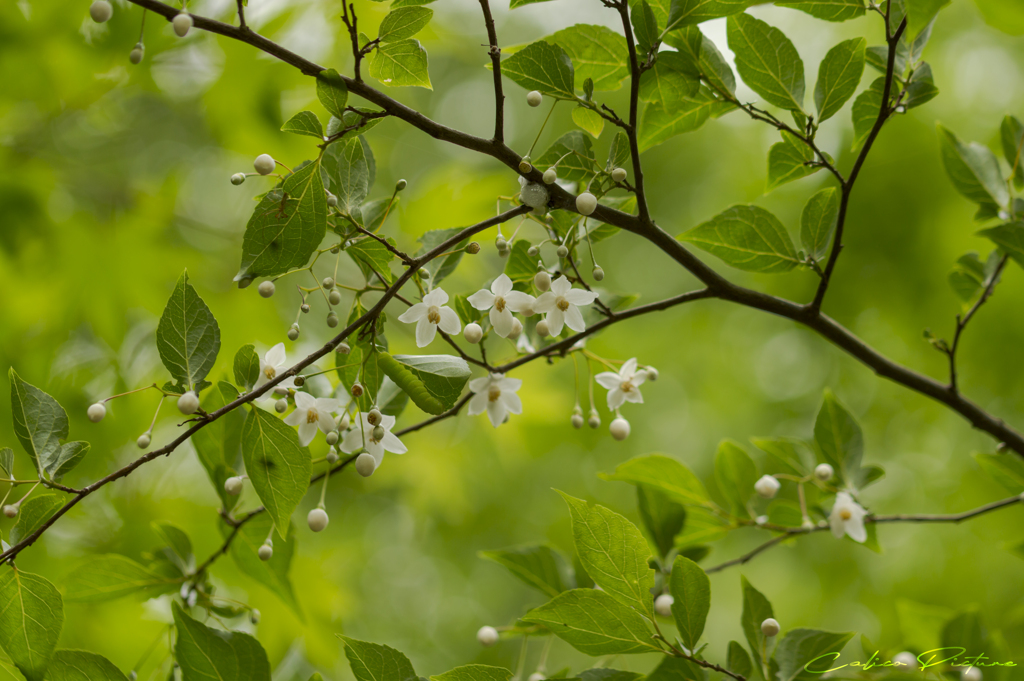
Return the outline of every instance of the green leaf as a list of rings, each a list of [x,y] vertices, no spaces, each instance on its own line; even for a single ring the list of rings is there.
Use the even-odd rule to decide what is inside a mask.
[[[907,24],[905,32],[907,39],[913,39],[930,27],[940,9],[949,4],[952,0],[904,0],[907,14]]]
[[[544,40],[563,49],[570,59],[576,78],[581,82],[592,79],[595,90],[602,91],[618,90],[623,80],[629,76],[629,60],[628,51],[624,37],[604,26],[585,24],[576,24],[548,36]],[[569,91],[572,92],[574,80],[571,74],[568,79]],[[502,71],[506,68],[503,62]]]
[[[672,0],[668,17],[666,31],[672,30],[685,25],[695,25],[709,20],[733,15],[741,12],[751,5],[757,4],[760,0]]]
[[[311,458],[307,449],[299,445],[296,432],[273,416],[254,406],[243,424],[241,439],[242,452],[246,471],[260,500],[274,522],[276,530],[283,539],[287,538],[290,515],[308,490],[311,467]]]
[[[732,207],[708,221],[680,235],[678,239],[690,242],[720,258],[728,264],[742,270],[767,273],[787,272],[799,264],[797,253],[788,232],[775,216],[763,208],[751,205],[738,205]]]
[[[461,358],[449,355],[395,355],[394,359],[409,369],[423,384],[428,394],[440,402],[443,412],[452,408],[459,398],[471,375],[471,371],[467,362]]]
[[[903,106],[908,110],[923,105],[938,95],[940,91],[934,83],[931,67],[928,63],[922,62],[914,71],[907,88],[907,93]]]
[[[1011,222],[994,227],[982,230],[977,234],[988,238],[1000,247],[1022,267],[1024,267],[1024,221]]]
[[[546,2],[551,0],[510,0],[509,7],[510,9],[514,9],[518,7],[524,6],[541,2]],[[396,0],[396,2],[402,1],[404,0]],[[432,2],[435,0],[430,0],[428,1]],[[395,6],[394,2],[391,6]]]
[[[92,557],[67,576],[64,583],[65,595],[69,602],[98,602],[120,598],[135,593],[142,599],[150,598],[165,593],[177,591],[184,578],[173,578],[159,573],[124,556],[113,554]]]
[[[745,578],[741,576],[741,581],[743,600],[743,605],[741,617],[741,625],[753,656],[755,668],[762,665],[760,653],[764,640],[764,636],[761,630],[761,623],[766,619],[774,617],[771,605],[765,596],[751,585]]]
[[[596,667],[582,671],[575,676],[582,681],[638,681],[645,676],[639,673],[600,667]]]
[[[587,572],[604,591],[627,606],[636,608],[644,613],[652,613],[653,605],[651,591],[654,586],[654,575],[648,564],[650,553],[649,546],[638,528],[621,515],[599,505],[590,506],[584,501],[559,492],[569,507],[576,553]]]
[[[812,149],[795,136],[783,130],[781,134],[783,141],[775,144],[770,148],[768,156],[767,184],[766,191],[770,191],[783,184],[808,176],[820,170],[820,166],[807,165],[816,159]]]
[[[265,651],[255,638],[242,632],[213,629],[195,620],[185,613],[177,602],[172,602],[172,608],[177,634],[174,657],[180,666],[183,681],[201,681],[205,679],[215,679],[219,681],[270,681],[270,666]]]
[[[90,443],[82,441],[75,441],[62,444],[56,458],[47,465],[45,470],[49,473],[52,479],[57,482],[61,481],[65,475],[78,465],[91,448]]]
[[[574,589],[561,594],[546,604],[532,610],[521,618],[525,622],[543,625],[578,650],[592,656],[642,653],[659,651],[642,615],[634,609],[622,604],[606,592],[594,589]]]
[[[718,116],[733,108],[729,104],[718,99],[706,88],[702,87],[695,96],[685,98],[673,104],[652,103],[646,106],[641,117],[638,145],[642,152],[674,136],[699,129],[709,118]]]
[[[960,257],[948,277],[952,289],[964,303],[970,302],[982,289],[986,283],[985,268],[976,252],[972,252]]]
[[[827,654],[840,652],[853,636],[853,633],[835,633],[802,628],[798,628],[788,632],[779,643],[775,651],[774,658],[779,667],[777,677],[779,681],[794,681],[800,674],[805,672],[805,666]],[[817,673],[824,671],[830,667],[826,666]]]
[[[12,479],[14,478],[14,451],[9,447],[0,448],[0,469],[8,476]]]
[[[638,509],[641,521],[659,552],[660,557],[665,558],[674,546],[676,536],[683,528],[687,514],[684,506],[675,502],[659,489],[637,484]]]
[[[152,524],[154,530],[168,548],[183,572],[187,572],[195,568],[195,559],[191,542],[187,534],[180,528],[170,523],[157,521]]]
[[[749,677],[752,671],[752,666],[749,655],[740,643],[734,640],[729,642],[727,657],[727,668],[734,673],[744,677]]]
[[[514,575],[525,583],[541,591],[551,598],[568,589],[565,578],[567,571],[563,558],[549,546],[541,544],[524,546],[505,550],[481,551],[478,555],[482,558],[493,561],[505,567]]]
[[[839,22],[857,18],[864,15],[866,10],[863,0],[791,0],[786,2],[776,2],[776,5],[800,10],[820,19],[828,21]]]
[[[29,536],[38,529],[60,509],[65,505],[65,494],[47,491],[35,495],[22,502],[15,525],[10,529],[9,541],[12,545],[20,542]]]
[[[678,54],[686,59],[686,68],[693,76],[705,79],[714,91],[731,95],[735,94],[736,80],[731,68],[712,41],[705,36],[697,26],[685,26],[666,35],[665,39],[668,44],[678,50]]]
[[[1009,203],[1009,193],[997,159],[988,147],[974,142],[967,144],[962,143],[953,132],[938,124],[938,129],[944,166],[955,188],[968,199],[980,204],[993,204],[1002,207]]]
[[[819,113],[819,124],[836,114],[853,95],[857,88],[864,70],[866,43],[865,38],[856,38],[841,42],[828,51],[819,68],[818,77],[814,95],[816,107]]]
[[[296,114],[282,125],[281,131],[313,137],[323,141],[324,137],[322,124],[316,115],[310,111],[302,111]]]
[[[590,134],[595,138],[598,138],[603,130],[605,121],[599,114],[588,108],[577,106],[572,111],[572,119],[576,125]]]
[[[696,95],[700,87],[700,82],[692,73],[690,60],[679,52],[666,50],[658,53],[654,66],[642,74],[639,93],[640,100],[647,102],[661,103],[671,108],[684,99]]]
[[[248,344],[241,347],[236,353],[233,363],[233,371],[236,383],[246,391],[251,391],[258,379],[260,374],[260,359],[253,344]]]
[[[649,3],[645,0],[632,4],[630,14],[631,22],[639,51],[641,55],[648,55],[658,44],[660,31],[657,20]]]
[[[420,6],[394,8],[384,19],[379,26],[378,39],[382,42],[392,42],[411,38],[426,26],[433,16],[433,10]]]
[[[747,503],[754,493],[754,485],[757,480],[757,468],[747,452],[734,442],[724,439],[719,445],[714,459],[715,471],[715,479],[719,489],[722,494],[732,507],[735,514],[743,516],[747,515]]]
[[[878,78],[864,91],[855,99],[851,113],[854,129],[853,151],[860,148],[865,142],[878,118],[884,92],[884,78]]]
[[[1008,3],[1003,0],[976,0],[977,5],[986,23],[991,26],[1009,35],[1024,35],[1024,8],[1015,3]]]
[[[468,238],[459,242],[449,250],[453,251],[449,255],[433,259],[420,269],[429,273],[432,287],[436,287],[456,269],[462,258],[465,248],[468,244]],[[422,245],[415,255],[419,257],[439,246],[463,230],[462,226],[453,228],[429,230],[416,239]]]
[[[112,663],[100,655],[85,651],[77,650],[56,650],[46,671],[46,681],[127,681],[127,677]]]
[[[737,70],[747,85],[769,103],[787,110],[802,111],[805,87],[803,62],[792,43],[781,31],[747,14],[740,14],[729,17],[727,24],[728,44],[735,54]]]
[[[393,282],[393,276],[389,264],[395,257],[392,252],[376,239],[367,237],[361,240],[352,243],[344,250],[356,263],[360,268],[368,285],[378,281],[375,275],[379,274],[387,286]]]
[[[674,601],[671,607],[680,638],[688,650],[695,650],[703,632],[710,606],[710,581],[704,570],[694,562],[682,556],[677,556],[673,564],[670,583],[670,590]]]
[[[12,568],[5,568],[0,578],[0,603],[4,604],[0,611],[0,645],[28,681],[42,681],[60,635],[64,619],[62,598],[54,585],[42,577]]]
[[[243,241],[243,254],[239,273],[235,277],[236,281],[247,277],[274,276],[305,265],[322,240],[326,231],[327,213],[326,194],[320,174],[319,160],[303,165],[285,179],[282,186],[271,191],[261,199],[247,225]]]
[[[945,648],[954,648],[963,647],[967,650],[983,650],[990,649],[989,642],[989,636],[981,620],[981,615],[973,611],[967,611],[957,615],[944,624],[941,634],[941,645]]]
[[[511,671],[505,668],[479,664],[470,664],[455,668],[447,672],[429,677],[431,681],[509,681],[512,675]]]
[[[517,52],[501,63],[501,73],[528,90],[537,90],[549,95],[566,99],[575,99],[573,62],[562,47],[543,41],[537,41]]]
[[[302,619],[303,613],[295,595],[289,576],[290,567],[296,548],[296,537],[292,526],[287,539],[275,541],[273,554],[270,560],[264,561],[259,558],[258,551],[270,533],[273,522],[267,513],[262,513],[249,520],[240,527],[230,546],[230,554],[240,571],[258,582],[276,595]],[[230,535],[232,529],[223,523],[219,525],[225,538]]]
[[[14,433],[33,462],[41,478],[42,471],[51,466],[58,458],[62,447],[60,440],[66,439],[69,434],[69,424],[66,412],[53,397],[22,380],[12,366],[9,370],[9,377],[11,384],[11,403]]]
[[[427,52],[416,39],[406,39],[380,45],[370,58],[369,75],[389,87],[416,86],[432,90],[428,69]]]
[[[344,213],[353,214],[359,213],[359,208],[368,195],[372,182],[371,175],[372,153],[367,153],[369,149],[362,137],[354,137],[342,142],[337,142],[328,147],[323,159],[323,164],[330,182],[331,189],[338,199],[338,209]]]
[[[690,469],[674,459],[658,454],[636,457],[620,464],[612,474],[600,474],[601,479],[621,481],[637,485],[642,485],[659,490],[682,505],[709,506],[710,501],[703,485]]]
[[[532,280],[537,271],[537,265],[538,257],[530,257],[528,253],[531,243],[523,239],[516,239],[513,244],[504,268],[504,273],[515,283],[521,284]]]
[[[974,457],[981,468],[998,483],[1002,485],[1012,494],[1019,494],[1024,492],[1024,463],[1018,458],[1013,456],[976,453]]]
[[[618,130],[609,147],[608,158],[607,164],[605,169],[609,171],[617,167],[621,167],[625,168],[630,166],[631,155],[628,137],[624,132]]]
[[[329,114],[340,119],[344,117],[348,94],[348,89],[344,80],[335,69],[327,69],[318,73],[316,84],[317,97]]]
[[[831,390],[826,389],[822,406],[816,419],[814,431],[815,441],[825,461],[832,465],[848,487],[858,488],[856,474],[860,469],[860,464],[863,452],[863,436],[859,425],[846,408],[840,403]]]
[[[224,485],[227,478],[234,476],[241,466],[241,434],[244,418],[242,410],[236,409],[227,413],[193,434],[190,440],[197,455],[225,509],[229,510],[237,504],[239,497],[227,494]],[[222,381],[217,384],[216,388],[207,392],[202,401],[203,408],[209,413],[216,411],[237,397],[237,390],[230,384]]]
[[[349,107],[341,117],[333,116],[329,119],[326,131],[328,137],[339,135],[331,145],[328,150],[340,141],[363,135],[384,121],[384,117],[378,116],[370,119],[369,114],[377,114],[381,111],[363,107]]]
[[[820,260],[826,253],[837,224],[841,195],[840,189],[836,187],[831,187],[820,190],[810,197],[804,207],[801,216],[801,242],[805,252],[816,260]]]
[[[707,681],[708,675],[706,671],[695,663],[685,659],[672,656],[665,656],[654,670],[646,677],[647,681]]]
[[[366,642],[339,635],[345,646],[345,653],[351,667],[352,672],[357,681],[414,681],[418,678],[408,658],[400,652],[388,646]]]
[[[539,168],[546,168],[558,164],[558,176],[567,181],[583,182],[594,175],[597,164],[591,140],[580,131],[570,131],[557,139],[536,161],[534,165]]]
[[[1000,130],[1001,134],[1001,144],[1005,158],[1012,170],[1012,175],[1019,190],[1024,184],[1024,124],[1014,116],[1008,115],[1003,119]]]

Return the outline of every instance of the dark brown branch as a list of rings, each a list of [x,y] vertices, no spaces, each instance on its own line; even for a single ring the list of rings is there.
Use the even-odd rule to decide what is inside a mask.
[[[956,359],[956,354],[959,347],[962,334],[967,325],[981,307],[991,296],[1008,261],[1009,255],[1003,254],[981,296],[969,310],[962,316],[957,314],[956,321],[956,328],[952,343],[946,352],[948,356],[950,377],[949,386],[952,391],[959,392]]]
[[[472,393],[468,393],[460,398],[451,409],[439,415],[434,416],[416,424],[393,432],[398,436],[417,431],[458,414],[461,409],[472,397]]]
[[[629,18],[629,5],[627,0],[617,0],[615,6],[620,16],[627,44],[630,62],[630,102],[629,125],[626,131],[630,147],[633,171],[633,180],[639,215],[642,224],[652,224],[644,188],[644,179],[638,142],[638,119],[639,97],[641,70],[636,51],[636,47]]]
[[[489,43],[488,52],[492,65],[495,101],[495,121],[493,141],[499,143],[504,143],[504,100],[500,57],[501,51],[499,46],[494,22],[488,0],[479,0],[483,14]]]

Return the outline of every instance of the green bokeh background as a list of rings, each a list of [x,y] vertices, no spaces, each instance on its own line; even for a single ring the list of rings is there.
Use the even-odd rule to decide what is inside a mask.
[[[224,559],[213,570],[220,591],[262,610],[258,635],[282,679],[305,678],[314,667],[332,679],[351,678],[335,633],[386,643],[406,652],[424,677],[474,660],[513,667],[520,647],[506,643],[483,652],[473,636],[481,624],[506,624],[544,599],[475,552],[543,539],[570,550],[568,512],[552,488],[599,501],[636,519],[634,489],[596,477],[633,455],[665,451],[708,479],[717,442],[769,435],[809,436],[824,387],[831,387],[863,423],[867,462],[884,466],[888,475],[862,499],[876,513],[962,511],[1007,495],[973,462],[972,451],[993,451],[995,443],[941,406],[880,378],[821,339],[787,321],[715,301],[696,303],[618,326],[594,339],[589,347],[603,356],[655,364],[662,379],[643,388],[646,404],[626,408],[633,436],[617,444],[602,430],[571,430],[572,362],[522,368],[524,413],[497,431],[482,417],[462,417],[405,438],[409,454],[389,457],[374,477],[337,476],[328,494],[329,529],[316,536],[302,528],[292,572],[305,622]],[[321,113],[311,80],[243,45],[195,32],[183,41],[151,14],[142,66],[127,63],[142,12],[117,3],[113,21],[99,28],[86,19],[87,4],[23,2],[0,5],[0,363],[56,396],[71,414],[71,438],[91,441],[93,451],[67,482],[80,487],[138,456],[135,439],[149,424],[156,397],[147,393],[115,402],[101,425],[84,418],[92,400],[164,378],[151,332],[174,283],[185,267],[223,330],[220,372],[243,343],[266,347],[283,340],[299,299],[283,282],[271,301],[231,284],[252,196],[266,189],[257,178],[235,188],[226,181],[264,151],[293,166],[314,152],[309,139],[278,132],[282,121],[305,107]],[[945,281],[952,264],[964,252],[991,248],[974,234],[973,206],[953,191],[939,160],[935,121],[996,149],[999,122],[1006,113],[1024,114],[1024,42],[985,23],[1023,31],[1017,3],[955,1],[940,16],[927,52],[941,96],[886,126],[855,189],[843,255],[824,309],[890,358],[942,378],[946,361],[922,339],[923,328],[948,338],[959,303]],[[936,646],[935,621],[974,608],[1024,665],[1024,563],[1007,548],[1024,542],[1024,511],[1014,508],[960,525],[881,527],[881,555],[823,532],[714,576],[707,656],[722,661],[729,638],[739,638],[740,573],[771,598],[783,629],[804,626],[862,633],[885,651]],[[76,564],[99,552],[138,556],[158,542],[149,522],[166,519],[188,530],[201,558],[219,546],[215,496],[191,449],[184,447],[87,499],[18,559],[18,566],[60,583]],[[766,153],[776,134],[733,112],[644,155],[652,213],[669,232],[678,233],[737,203],[754,202],[775,212],[794,231],[805,198],[828,182],[823,172],[764,195]],[[384,196],[400,176],[410,184],[386,230],[408,251],[428,229],[467,225],[493,215],[496,196],[518,190],[515,174],[487,159],[441,143],[393,119],[369,134],[379,173],[374,196]],[[434,90],[387,90],[438,121],[488,137],[493,103],[478,4],[443,0],[425,33]],[[1023,427],[1024,274],[1011,264],[998,291],[968,330],[961,350],[961,385],[966,394],[1011,424]],[[161,631],[170,606],[128,599],[94,605],[68,604],[60,646],[101,652],[127,671]],[[253,2],[249,11],[254,28],[324,65],[350,69],[336,1]],[[622,233],[597,247],[609,291],[639,294],[645,303],[696,287],[694,279],[644,241]],[[495,10],[502,44],[526,43],[579,21],[616,26],[617,17],[592,0],[558,0],[509,12],[501,0]],[[751,11],[782,29],[797,43],[813,85],[817,61],[839,40],[859,35],[881,42],[877,15],[837,25],[769,5]],[[544,116],[507,80],[507,130],[512,147],[524,154]],[[735,281],[804,302],[813,294],[815,275],[752,276],[722,267]],[[471,294],[503,265],[487,246],[444,285],[450,293]],[[849,106],[819,134],[823,146],[850,168]],[[290,358],[302,356],[330,337],[315,302],[299,343],[288,343]],[[766,537],[745,529],[716,545],[708,564],[739,555]],[[563,643],[554,644],[548,669],[592,664]],[[386,11],[386,5],[356,0],[362,30],[371,33]],[[157,425],[154,447],[174,437],[179,419],[168,408]],[[393,349],[415,351],[410,327],[388,329]],[[572,126],[566,106],[543,134],[541,146]],[[233,3],[198,1],[192,11],[227,18]],[[615,659],[611,666],[644,671],[652,658]],[[166,652],[161,642],[139,677],[149,679]],[[9,418],[0,419],[0,445],[16,445]],[[340,280],[359,284],[357,268],[343,259]],[[724,49],[724,21],[703,28]],[[0,393],[0,412],[11,412],[6,385]],[[624,110],[621,91],[607,101]],[[311,492],[298,513],[317,503]],[[420,418],[411,408],[399,424]],[[242,507],[258,503],[249,490]]]

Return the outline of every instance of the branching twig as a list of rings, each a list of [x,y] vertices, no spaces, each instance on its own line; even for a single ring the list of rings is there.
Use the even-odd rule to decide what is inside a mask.
[[[495,109],[495,121],[493,141],[499,143],[504,143],[504,100],[500,57],[501,51],[499,46],[494,22],[489,5],[488,0],[479,0],[484,17],[484,21],[489,43],[488,52],[492,66],[494,87]]]
[[[959,392],[956,359],[956,355],[960,342],[962,334],[967,325],[981,307],[991,296],[1000,279],[1003,270],[1008,261],[1008,255],[1003,254],[992,275],[979,298],[974,304],[963,316],[957,314],[956,321],[956,328],[952,343],[946,352],[949,359],[949,365],[950,379],[949,386],[952,391]]]

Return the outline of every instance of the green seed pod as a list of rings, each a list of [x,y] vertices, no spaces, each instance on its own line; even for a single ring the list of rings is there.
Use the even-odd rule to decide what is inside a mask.
[[[341,293],[336,289],[332,290],[328,296],[328,299],[331,305],[340,305],[342,298]]]

